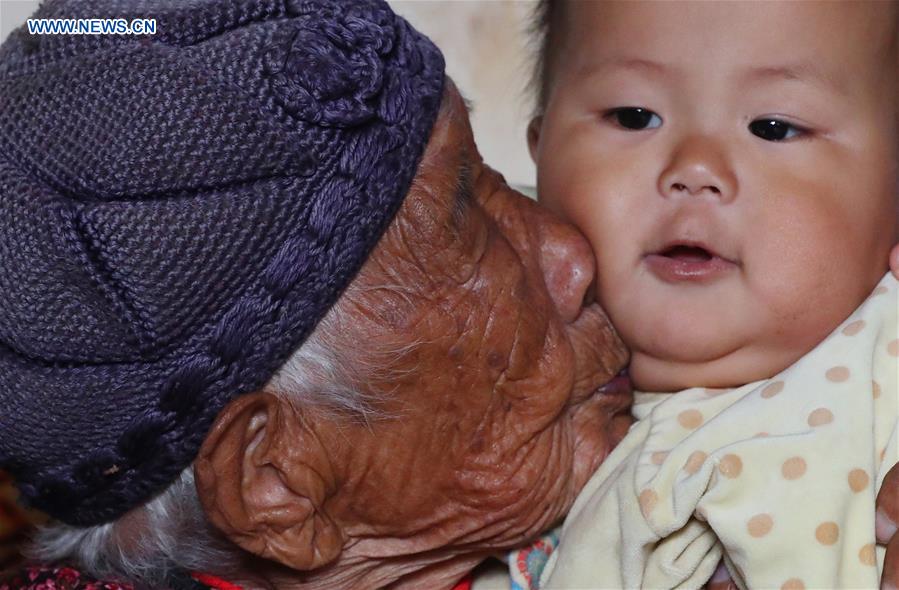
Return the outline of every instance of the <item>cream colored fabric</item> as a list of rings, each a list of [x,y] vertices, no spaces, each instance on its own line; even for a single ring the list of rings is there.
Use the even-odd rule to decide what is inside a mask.
[[[689,389],[675,394],[638,394],[633,413],[639,420],[582,492],[564,525],[560,544],[542,573],[541,588],[699,588],[707,581],[722,556],[736,582],[743,588],[876,588],[884,551],[875,545],[874,518],[875,494],[888,468],[897,462],[897,414],[899,410],[897,316],[899,297],[896,280],[888,275],[854,314],[808,355],[774,378],[730,390]]]

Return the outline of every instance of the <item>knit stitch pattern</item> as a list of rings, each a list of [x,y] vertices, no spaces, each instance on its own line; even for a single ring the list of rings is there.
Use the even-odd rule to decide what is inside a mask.
[[[307,337],[360,268],[406,197],[443,97],[444,61],[437,48],[380,0],[75,0],[43,3],[35,18],[156,18],[157,34],[142,37],[113,35],[37,36],[19,28],[0,48],[0,467],[12,472],[26,502],[70,524],[89,525],[111,521],[166,487],[194,458],[215,416],[233,397],[260,388]]]

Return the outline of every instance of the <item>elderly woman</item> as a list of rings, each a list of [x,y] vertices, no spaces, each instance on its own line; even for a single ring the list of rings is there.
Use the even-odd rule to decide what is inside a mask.
[[[27,502],[60,520],[37,538],[36,553],[47,562],[73,562],[85,572],[151,588],[179,587],[211,575],[246,588],[449,588],[490,553],[523,542],[559,519],[627,422],[628,392],[598,391],[620,371],[626,356],[602,312],[588,295],[594,268],[588,245],[576,232],[516,193],[479,160],[462,99],[444,74],[441,53],[381,1],[107,2],[45,3],[37,17],[156,17],[157,35],[150,37],[11,37],[0,52],[0,294],[0,465],[13,473]]]
[[[34,552],[46,562],[68,562],[82,569],[30,570],[7,587],[35,587],[52,571],[67,588],[88,587],[87,573],[143,588],[451,588],[486,556],[525,541],[560,520],[593,470],[628,425],[629,393],[615,377],[627,358],[604,315],[589,296],[595,262],[580,235],[510,189],[479,159],[463,102],[444,74],[440,52],[379,0],[331,0],[129,3],[109,0],[44,4],[42,17],[154,17],[158,33],[150,37],[30,37],[18,32],[0,51],[0,424],[0,465],[15,474],[25,500],[60,521],[39,534]]]

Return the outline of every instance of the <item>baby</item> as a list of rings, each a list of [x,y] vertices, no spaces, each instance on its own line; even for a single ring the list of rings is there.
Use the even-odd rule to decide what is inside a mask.
[[[875,545],[874,499],[883,476],[897,460],[898,290],[889,263],[899,273],[899,5],[894,3],[752,2],[609,2],[544,0],[547,40],[543,49],[541,110],[528,132],[541,201],[578,226],[591,241],[597,258],[598,297],[633,353],[629,373],[638,392],[634,409],[637,422],[580,495],[561,532],[560,543],[541,574],[527,567],[534,548],[512,556],[516,584],[555,588],[697,588],[709,581],[721,559],[740,588],[876,588],[883,551]]]

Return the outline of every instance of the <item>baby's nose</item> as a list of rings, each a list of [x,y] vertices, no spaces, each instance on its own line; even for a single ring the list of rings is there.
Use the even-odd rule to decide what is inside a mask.
[[[682,139],[673,151],[670,160],[659,178],[659,191],[664,197],[673,198],[684,196],[696,196],[704,194],[724,202],[730,202],[734,197],[736,190],[736,178],[724,148],[719,142],[712,138],[701,136],[692,136]]]

